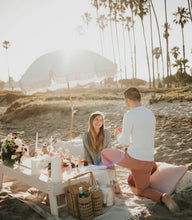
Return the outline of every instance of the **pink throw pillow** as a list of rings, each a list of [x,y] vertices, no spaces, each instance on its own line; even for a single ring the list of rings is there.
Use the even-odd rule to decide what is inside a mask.
[[[171,164],[165,163],[158,163],[158,167],[156,171],[151,175],[150,182],[150,187],[154,188],[163,193],[165,193],[172,194],[175,190],[177,185],[183,176],[187,171],[187,168],[183,166],[176,166]]]

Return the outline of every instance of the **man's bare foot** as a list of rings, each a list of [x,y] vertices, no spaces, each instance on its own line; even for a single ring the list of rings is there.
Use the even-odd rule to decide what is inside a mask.
[[[179,207],[173,199],[171,199],[170,195],[166,193],[165,192],[162,196],[161,201],[166,205],[170,212],[174,213],[175,212],[179,212],[180,210],[180,208]]]

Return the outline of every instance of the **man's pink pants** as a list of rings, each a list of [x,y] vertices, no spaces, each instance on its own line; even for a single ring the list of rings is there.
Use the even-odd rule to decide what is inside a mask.
[[[116,149],[106,149],[102,151],[101,156],[103,164],[109,167],[109,168],[115,165],[116,164],[123,167],[127,168],[131,170],[132,175],[129,176],[128,181],[129,184],[136,187],[137,193],[138,195],[146,197],[160,203],[160,199],[162,195],[162,193],[150,187],[150,179],[151,173],[155,171],[156,169],[156,164],[152,161],[143,161],[135,159],[129,156],[129,154],[125,151],[120,150]]]

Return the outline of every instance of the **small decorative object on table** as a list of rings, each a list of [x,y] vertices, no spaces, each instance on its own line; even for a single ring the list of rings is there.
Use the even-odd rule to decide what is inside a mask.
[[[88,166],[88,161],[85,159],[84,159],[80,161],[84,163],[84,166]]]
[[[21,157],[28,151],[28,147],[24,145],[24,144],[21,138],[24,132],[15,132],[7,135],[7,137],[1,140],[0,141],[0,147],[1,157],[4,165],[11,167],[13,167],[16,162],[18,162],[20,165],[21,159]]]
[[[71,167],[71,162],[69,160],[65,159],[63,159],[62,164],[62,172],[65,172],[70,173]]]

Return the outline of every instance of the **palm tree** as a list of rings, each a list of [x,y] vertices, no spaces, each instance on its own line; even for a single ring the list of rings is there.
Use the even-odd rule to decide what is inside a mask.
[[[88,30],[88,26],[92,19],[91,14],[87,12],[85,12],[81,17],[83,21],[87,26],[87,28]]]
[[[156,11],[152,2],[152,0],[151,1],[151,3],[150,1],[152,8],[155,18],[157,28],[159,41],[160,51],[161,49],[161,55],[162,67],[162,71],[163,81],[164,79],[164,61],[163,57],[162,48],[161,38],[159,25],[157,16]]]
[[[112,45],[113,51],[113,55],[114,63],[116,63],[115,51],[114,46],[113,32],[112,27],[112,12],[113,6],[112,2],[113,4],[112,0],[108,0],[109,14],[110,29],[111,35]]]
[[[104,30],[107,26],[108,25],[108,21],[105,15],[103,14],[104,15],[100,15],[97,20],[97,24],[98,24],[100,29],[102,33],[102,41],[103,49],[105,45],[104,40]]]
[[[178,55],[179,57],[180,53],[179,47],[176,46],[171,49],[171,53],[173,56],[175,60],[175,64],[171,65],[174,67],[177,67],[177,73],[179,69],[178,70],[178,66],[181,66],[179,65],[181,64],[177,65],[178,64],[177,59],[178,61]],[[180,70],[182,70],[181,67]]]
[[[190,3],[190,0],[188,0],[188,6],[191,20],[192,22],[192,14],[191,9],[192,5],[191,7],[192,1]]]
[[[169,43],[168,39],[169,35],[168,30],[170,27],[167,21],[167,7],[166,0],[164,0],[165,12],[165,20],[164,29],[165,27],[164,35],[163,35],[166,40],[166,47],[167,63],[167,69],[166,67],[167,71],[167,80],[169,77],[169,69],[170,65],[169,50]],[[168,88],[169,86],[169,81],[167,84]]]
[[[186,63],[189,61],[186,59],[177,59],[173,65],[173,67],[176,67],[177,68],[176,77],[177,81],[183,86],[185,86],[188,81],[189,77],[188,79],[189,75],[185,72],[184,71],[184,66],[185,68],[190,66],[186,65]]]
[[[147,4],[147,0],[140,0],[138,4],[138,6],[135,11],[135,14],[139,16],[141,21],[143,33],[144,40],[145,46],[146,56],[148,69],[149,81],[149,88],[151,88],[151,77],[150,68],[149,59],[148,50],[146,38],[145,31],[144,23],[143,21],[145,14],[146,16],[149,10]]]
[[[125,0],[125,5],[130,7],[131,11],[131,17],[132,25],[131,25],[133,32],[133,36],[134,52],[134,61],[135,65],[134,74],[135,74],[134,78],[137,78],[137,54],[136,45],[135,30],[135,22],[133,18],[135,9],[136,8],[138,4],[137,0],[127,0],[126,2]]]
[[[122,79],[122,75],[121,60],[120,51],[119,40],[117,27],[118,17],[117,18],[118,13],[117,15],[118,6],[117,2],[114,2],[113,5],[113,17],[112,19],[115,23],[115,28],[116,36],[117,46],[119,61],[119,68],[121,77]]]
[[[120,13],[120,18],[122,29],[123,42],[124,48],[124,64],[125,78],[128,78],[127,70],[126,65],[127,61],[126,60],[126,53],[125,38],[125,32],[124,27],[125,19],[124,17],[125,9],[122,3],[122,1],[120,1],[120,11],[119,9]]]
[[[130,48],[131,59],[132,73],[132,78],[133,80],[135,76],[134,72],[135,74],[134,69],[133,57],[132,50],[132,45],[130,32],[132,20],[131,17],[128,16],[124,19],[126,20],[125,27],[126,28],[127,28],[129,40],[129,44]]]
[[[188,9],[182,7],[178,7],[177,10],[177,12],[172,14],[176,17],[173,21],[175,23],[180,25],[181,27],[182,38],[183,48],[183,60],[185,60],[185,49],[184,34],[184,27],[187,22],[189,22],[190,18],[190,15]],[[184,67],[184,72],[185,70],[185,65]]]
[[[154,57],[155,55],[156,63],[156,67],[157,71],[158,81],[160,81],[160,77],[158,76],[160,76],[159,71],[159,63],[158,63],[160,56],[162,52],[161,48],[159,47],[155,47],[157,48],[154,48],[152,53],[153,55]]]
[[[96,11],[97,21],[99,17],[99,13],[98,10],[99,12],[99,7],[98,0],[93,0],[93,3],[92,3],[95,8],[96,8]],[[100,44],[101,44],[101,53],[103,56],[103,46],[102,41],[101,30],[99,27]]]
[[[180,48],[176,46],[171,49],[171,53],[173,56],[175,60],[177,60],[180,53],[179,49]]]
[[[149,2],[149,7],[150,21],[150,26],[151,40],[151,49],[152,63],[152,69],[153,83],[153,88],[155,88],[155,77],[154,68],[154,64],[153,49],[153,34],[152,23],[152,19],[151,6],[151,2]]]
[[[9,41],[4,41],[3,44],[3,46],[6,50],[7,59],[8,73],[8,83],[10,89],[10,76],[9,63],[8,54],[8,50],[11,45]]]

